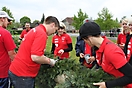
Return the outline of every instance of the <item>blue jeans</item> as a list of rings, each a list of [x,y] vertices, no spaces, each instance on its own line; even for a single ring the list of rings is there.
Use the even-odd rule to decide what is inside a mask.
[[[9,71],[8,75],[9,73],[9,77],[13,87],[16,88],[35,88],[35,78],[31,77],[23,77],[19,76],[21,77],[17,76],[10,71]]]
[[[0,78],[0,88],[8,88],[9,83],[9,79],[7,78]]]

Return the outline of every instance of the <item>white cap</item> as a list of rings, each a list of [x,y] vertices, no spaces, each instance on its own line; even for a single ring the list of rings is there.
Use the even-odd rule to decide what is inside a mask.
[[[4,11],[0,11],[0,17],[5,17],[11,21],[12,19],[13,21],[13,19],[9,17],[7,13]]]

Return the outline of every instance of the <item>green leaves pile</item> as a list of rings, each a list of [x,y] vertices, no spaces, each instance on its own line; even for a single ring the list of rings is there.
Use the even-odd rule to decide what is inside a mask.
[[[98,82],[108,80],[114,79],[113,78],[113,77],[109,75],[104,72],[103,72],[101,68],[99,69],[95,69],[95,67],[91,69],[85,68],[87,67],[82,66],[73,59],[69,58],[70,59],[66,59],[58,61],[54,67],[50,67],[49,65],[42,65],[38,75],[35,82],[36,82],[36,87],[39,88],[98,88],[97,86],[93,86],[93,84],[91,83]],[[58,74],[60,78],[61,77],[60,79],[59,77],[60,82],[58,82],[56,81]],[[51,57],[52,57],[54,56],[47,53],[46,56]]]

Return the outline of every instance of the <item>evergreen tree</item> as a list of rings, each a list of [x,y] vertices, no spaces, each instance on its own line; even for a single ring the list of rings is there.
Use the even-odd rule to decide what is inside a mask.
[[[43,13],[40,23],[41,24],[43,24],[45,19],[45,17],[44,13]]]

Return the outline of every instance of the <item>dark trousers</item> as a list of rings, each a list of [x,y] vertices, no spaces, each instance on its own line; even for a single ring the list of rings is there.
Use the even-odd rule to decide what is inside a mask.
[[[7,78],[0,78],[0,88],[8,88],[9,83],[9,79]]]
[[[17,76],[11,72],[9,70],[9,77],[13,87],[16,88],[35,88],[35,78],[29,77],[21,77]]]

